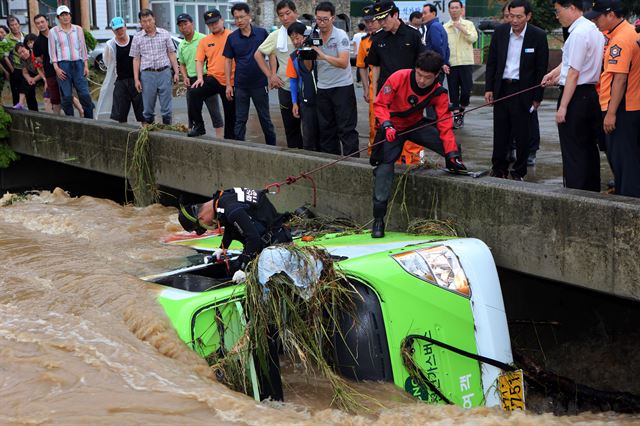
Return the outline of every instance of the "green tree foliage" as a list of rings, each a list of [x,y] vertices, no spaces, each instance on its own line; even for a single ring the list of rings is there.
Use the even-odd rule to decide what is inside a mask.
[[[12,44],[5,40],[1,40],[3,41],[0,41],[0,57],[3,57],[7,55],[12,49]]]
[[[9,146],[2,142],[0,142],[0,168],[7,168],[11,162],[16,161],[19,157]],[[0,139],[6,139],[9,135],[9,127],[11,123],[11,117],[0,105]]]
[[[554,8],[550,0],[530,0],[532,6],[533,12],[531,23],[549,32],[561,26],[555,17]],[[634,0],[639,2],[640,0]]]
[[[0,169],[7,168],[10,164],[12,162],[18,159],[19,157],[9,146],[2,142],[0,142]]]
[[[85,41],[88,51],[89,51],[93,50],[96,46],[97,45],[97,41],[93,35],[87,30],[85,28],[84,33]]]

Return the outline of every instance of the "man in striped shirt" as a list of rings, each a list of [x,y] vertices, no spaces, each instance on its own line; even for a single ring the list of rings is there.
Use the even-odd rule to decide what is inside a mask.
[[[131,46],[130,55],[133,59],[133,71],[136,89],[142,94],[144,108],[143,112],[144,122],[148,124],[154,123],[156,98],[159,98],[162,120],[163,124],[171,124],[172,116],[172,82],[179,83],[179,70],[176,55],[176,50],[168,31],[157,27],[153,12],[149,9],[143,9],[138,14],[142,30],[135,34]],[[172,68],[174,73],[172,78]]]
[[[63,5],[57,8],[56,12],[59,24],[50,30],[48,42],[50,58],[57,76],[61,95],[61,102],[62,108],[67,116],[73,116],[73,86],[75,88],[84,111],[84,118],[93,119],[93,104],[89,92],[87,78],[89,71],[87,57],[87,50],[83,30],[80,26],[71,24],[70,10],[67,6]]]

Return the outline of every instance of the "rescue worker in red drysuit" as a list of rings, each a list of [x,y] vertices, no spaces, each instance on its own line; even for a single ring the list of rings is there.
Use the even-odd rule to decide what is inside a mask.
[[[404,143],[408,139],[445,157],[447,168],[453,172],[464,173],[466,168],[462,161],[452,128],[453,123],[446,90],[436,80],[444,62],[440,55],[432,51],[426,51],[419,56],[414,69],[405,69],[395,72],[388,78],[379,92],[374,103],[374,110],[377,121],[380,125],[376,134],[376,142],[387,140],[374,146],[370,161],[374,167],[373,210],[374,221],[372,229],[372,238],[380,238],[384,236],[384,217],[386,213],[394,176],[394,163],[401,154]],[[434,125],[424,125],[430,122],[443,119]],[[424,114],[426,107],[427,119]]]

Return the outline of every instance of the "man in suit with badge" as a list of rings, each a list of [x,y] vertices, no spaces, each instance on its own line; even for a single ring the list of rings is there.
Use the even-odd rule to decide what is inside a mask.
[[[485,101],[489,103],[497,101],[494,105],[494,142],[492,158],[492,176],[517,180],[522,181],[527,173],[527,160],[529,153],[529,143],[531,127],[531,114],[536,111],[542,101],[544,88],[540,87],[500,101],[500,99],[540,84],[547,70],[549,53],[546,33],[541,29],[529,24],[532,15],[530,3],[526,0],[513,0],[509,5],[510,21],[497,27],[491,41],[486,71]],[[510,173],[507,156],[512,138],[515,137],[517,158]]]

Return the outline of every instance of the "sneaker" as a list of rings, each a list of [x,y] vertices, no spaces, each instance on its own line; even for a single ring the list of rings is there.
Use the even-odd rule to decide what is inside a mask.
[[[13,106],[13,109],[20,110],[25,110],[26,108],[20,103],[18,103]]]
[[[510,179],[515,181],[519,181],[523,182],[524,180],[524,178],[513,172],[511,172],[510,175]]]
[[[528,157],[527,160],[527,166],[532,167],[536,165],[536,153],[537,152],[533,151],[531,152],[530,152]]]
[[[206,132],[203,124],[195,124],[188,133],[187,136],[190,137],[195,137],[200,136],[206,134]]]

